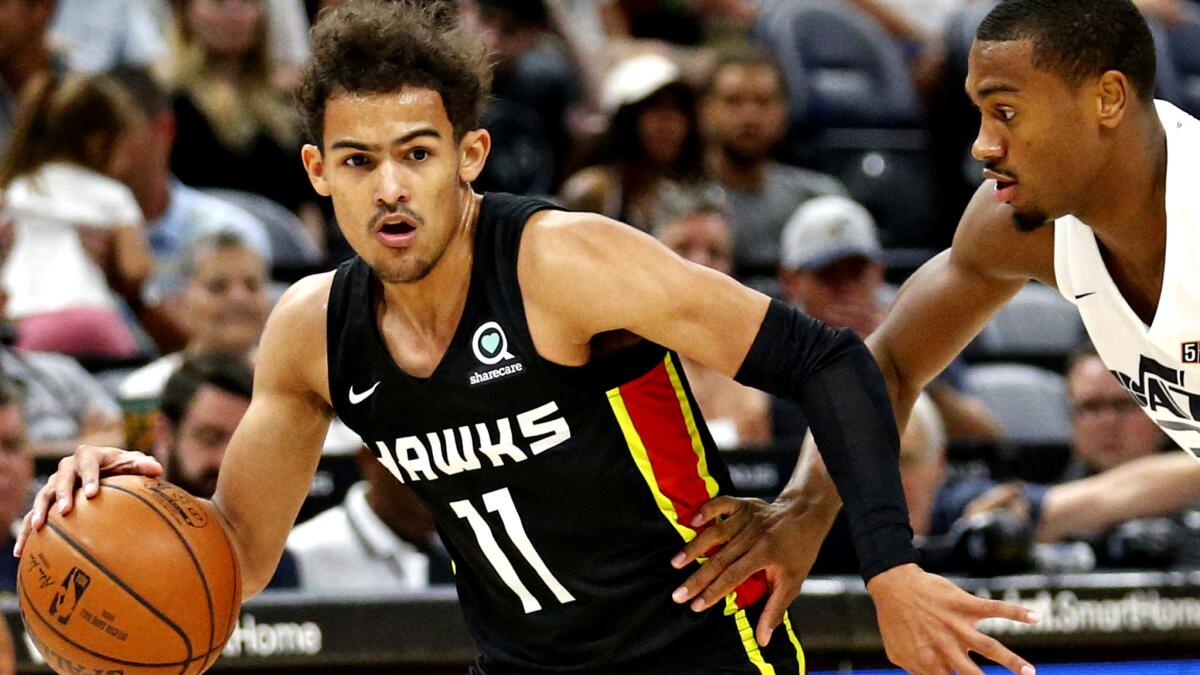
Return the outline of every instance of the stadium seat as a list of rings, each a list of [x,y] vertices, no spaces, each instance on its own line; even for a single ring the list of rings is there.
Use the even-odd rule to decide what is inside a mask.
[[[266,227],[270,240],[272,255],[272,264],[277,267],[303,267],[318,264],[322,259],[322,252],[298,217],[281,205],[258,194],[237,190],[221,188],[205,188],[205,193],[232,203],[250,213],[261,221]]]
[[[1022,288],[1013,299],[994,316],[971,346],[969,353],[971,357],[992,360],[1029,360],[1041,363],[1061,363],[1068,353],[1085,338],[1085,331],[1075,307],[1055,290],[1036,283],[1031,283]]]
[[[1183,21],[1156,29],[1155,37],[1159,42],[1159,79],[1158,96],[1172,101],[1193,115],[1200,115],[1200,7],[1190,4],[1185,11],[1186,16]],[[1164,77],[1173,77],[1174,90],[1164,86]]]
[[[1035,443],[1067,443],[1071,434],[1069,405],[1067,399],[1065,378],[1052,371],[1024,364],[997,363],[971,366],[967,371],[964,381],[965,389],[981,398],[995,415],[1005,433],[1006,440],[1024,444]]]

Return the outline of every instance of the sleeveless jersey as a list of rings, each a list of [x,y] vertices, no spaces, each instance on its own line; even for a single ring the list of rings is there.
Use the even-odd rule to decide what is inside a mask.
[[[1167,102],[1156,101],[1156,107],[1167,137],[1168,161],[1166,180],[1166,248],[1163,284],[1156,313],[1148,327],[1126,302],[1108,272],[1093,230],[1072,215],[1055,221],[1055,277],[1060,292],[1077,307],[1089,335],[1103,361],[1144,410],[1176,443],[1200,459],[1200,194],[1200,122]]]
[[[755,645],[752,631],[761,607],[745,607],[766,589],[761,575],[727,599],[724,605],[698,614],[669,598],[694,568],[676,571],[668,561],[697,533],[688,525],[701,503],[730,490],[729,476],[707,432],[676,354],[646,341],[580,367],[565,367],[540,358],[530,337],[515,265],[526,219],[550,203],[490,192],[484,196],[478,217],[469,289],[459,325],[441,362],[427,379],[407,375],[390,358],[376,319],[374,297],[380,290],[371,269],[359,257],[342,264],[335,273],[328,308],[329,386],[337,416],[359,434],[396,479],[411,487],[431,509],[443,540],[455,563],[456,585],[468,626],[482,653],[475,672],[488,673],[803,672],[803,655],[788,622],[764,649]]]

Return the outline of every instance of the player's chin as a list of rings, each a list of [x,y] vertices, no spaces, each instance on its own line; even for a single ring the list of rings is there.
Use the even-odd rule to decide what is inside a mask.
[[[1051,221],[1050,217],[1046,215],[1045,211],[1039,209],[1028,207],[1021,208],[1013,204],[1012,218],[1014,227],[1019,231],[1026,233],[1035,231],[1040,229],[1046,225]]]

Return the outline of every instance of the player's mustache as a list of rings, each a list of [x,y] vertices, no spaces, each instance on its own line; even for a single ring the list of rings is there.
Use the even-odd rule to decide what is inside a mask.
[[[984,162],[985,169],[986,169],[1013,179],[1014,181],[1018,181],[1019,177],[1016,172],[1006,168],[997,163],[991,162]]]
[[[390,215],[399,214],[405,215],[412,218],[420,225],[424,225],[424,218],[404,205],[397,204],[392,206],[382,207],[376,212],[368,224],[368,229],[373,230],[380,220]]]

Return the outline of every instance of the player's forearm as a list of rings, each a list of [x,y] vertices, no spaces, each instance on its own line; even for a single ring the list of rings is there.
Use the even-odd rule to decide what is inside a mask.
[[[1183,452],[1142,458],[1089,478],[1056,485],[1048,490],[1044,499],[1036,536],[1040,542],[1052,542],[1093,533],[1131,519],[1159,517],[1174,513],[1200,500],[1200,464]]]
[[[826,533],[833,522],[842,505],[841,498],[833,481],[821,458],[811,434],[805,434],[797,464],[788,482],[776,501],[786,504],[791,508],[804,513],[809,517],[819,518],[826,522]]]
[[[868,578],[889,568],[915,559],[899,470],[899,437],[886,387],[873,357],[864,345],[850,331],[836,331],[780,303],[773,302],[736,377],[740,382],[798,402],[804,410],[824,462],[845,506],[864,578]]]
[[[243,602],[262,591],[273,576],[283,552],[283,542],[274,545],[269,536],[255,528],[254,523],[246,519],[238,517],[237,513],[217,495],[209,504],[217,515],[238,558],[242,587],[242,594],[241,598]]]

